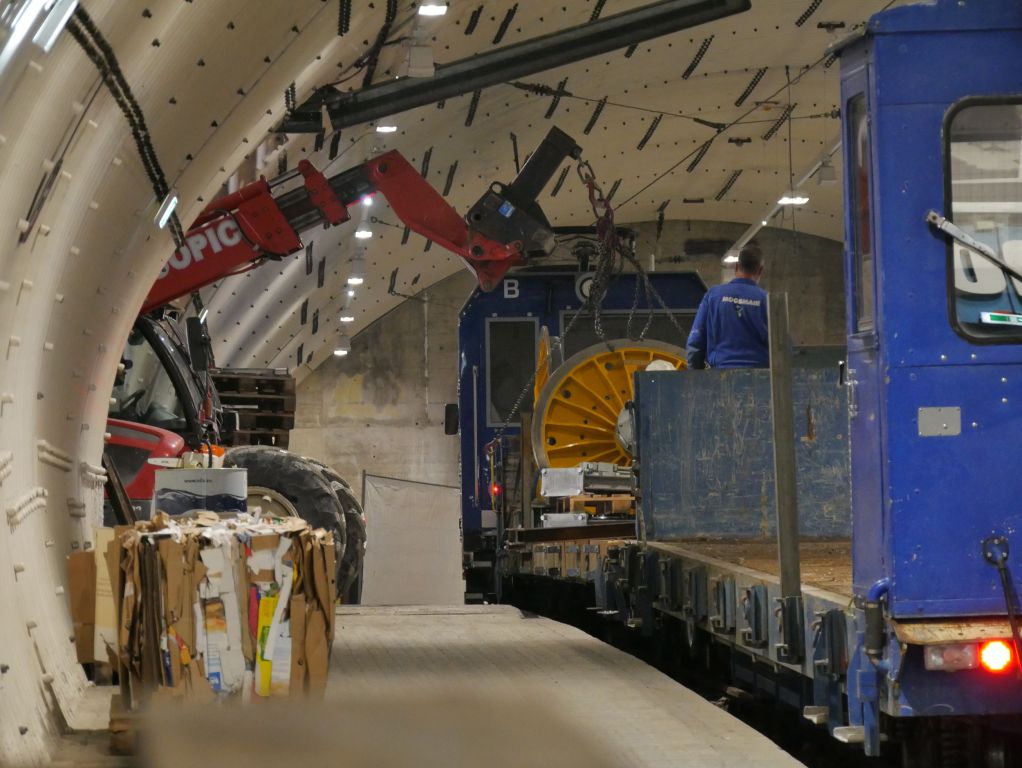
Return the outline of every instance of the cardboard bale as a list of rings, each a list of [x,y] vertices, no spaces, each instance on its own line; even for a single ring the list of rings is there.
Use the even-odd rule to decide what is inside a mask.
[[[124,708],[134,709],[155,696],[162,699],[240,696],[243,702],[253,695],[287,697],[324,694],[332,640],[336,594],[334,541],[329,533],[310,530],[302,520],[274,522],[243,515],[233,518],[198,516],[192,520],[162,516],[123,530],[107,550],[116,569],[113,591],[117,598],[116,660],[122,672]]]

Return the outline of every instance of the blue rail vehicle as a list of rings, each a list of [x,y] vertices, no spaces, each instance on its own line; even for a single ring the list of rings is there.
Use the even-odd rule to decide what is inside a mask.
[[[637,373],[641,502],[647,538],[636,568],[627,552],[603,571],[644,587],[646,598],[634,591],[624,607],[642,626],[653,609],[684,620],[691,648],[704,636],[732,650],[732,678],[795,704],[843,741],[860,742],[868,755],[879,755],[883,739],[901,744],[906,765],[970,764],[1005,765],[1022,710],[1022,671],[1018,595],[1022,577],[1022,480],[1016,456],[1022,422],[1022,3],[942,1],[901,7],[873,16],[861,35],[840,49],[846,231],[847,367],[842,378],[848,422],[837,418],[825,375],[796,369],[793,376],[796,421],[815,412],[795,434],[802,536],[841,537],[842,511],[850,501],[850,548],[835,540],[802,541],[804,653],[796,653],[784,630],[776,574],[785,562],[758,569],[748,552],[757,535],[773,534],[772,513],[757,521],[755,509],[773,510],[771,478],[728,473],[729,465],[755,469],[765,463],[746,442],[770,441],[767,372]],[[848,572],[843,580],[813,572],[813,547],[836,548],[817,561]],[[716,419],[725,434],[741,428],[741,443],[722,444],[705,422]],[[850,500],[840,483],[842,439],[848,440]],[[687,541],[708,535],[730,541]]]
[[[600,615],[636,629],[672,652],[725,672],[733,684],[797,708],[841,741],[861,744],[869,756],[900,748],[903,766],[1013,765],[1022,752],[1022,646],[1018,592],[1022,587],[1022,478],[1017,458],[1022,416],[1022,3],[941,0],[877,13],[857,36],[840,46],[842,137],[845,174],[845,275],[848,327],[845,367],[815,365],[795,354],[792,381],[801,555],[780,557],[775,524],[770,371],[640,372],[635,375],[639,512],[635,539],[600,548],[601,562],[586,570]],[[798,601],[781,589],[792,564],[800,568]],[[514,579],[524,585],[537,572],[522,569]],[[543,542],[532,547],[544,557],[557,547]]]
[[[863,726],[867,752],[876,755],[884,718],[1022,715],[1022,688],[1014,591],[1022,581],[1022,480],[1015,457],[1022,419],[1022,282],[973,248],[950,240],[927,223],[928,211],[940,211],[1012,268],[1022,264],[1022,3],[942,1],[898,8],[873,17],[864,36],[841,51],[841,85],[846,176],[845,207],[854,594],[861,611],[847,678],[850,722]]]
[[[495,586],[493,566],[499,523],[495,509],[519,516],[530,513],[531,491],[523,503],[520,485],[520,410],[531,410],[533,399],[533,377],[553,338],[550,367],[601,340],[588,313],[576,319],[585,302],[592,273],[574,268],[561,271],[520,271],[510,274],[493,292],[474,291],[461,311],[459,323],[460,374],[459,403],[463,532],[468,563],[467,600],[492,599]],[[635,305],[636,289],[634,274],[620,274],[611,283],[600,311],[604,339],[638,338],[652,316],[645,338],[682,347],[706,286],[697,274],[689,272],[657,272],[648,276],[670,313],[657,306]],[[500,473],[495,476],[492,455],[486,448],[501,435]]]

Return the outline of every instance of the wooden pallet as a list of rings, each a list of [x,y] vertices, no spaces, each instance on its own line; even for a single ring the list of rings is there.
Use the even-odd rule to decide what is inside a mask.
[[[289,442],[289,434],[294,425],[296,399],[294,378],[284,369],[219,369],[211,373],[224,408],[237,414],[238,427],[227,439],[228,445],[270,445],[286,448]]]

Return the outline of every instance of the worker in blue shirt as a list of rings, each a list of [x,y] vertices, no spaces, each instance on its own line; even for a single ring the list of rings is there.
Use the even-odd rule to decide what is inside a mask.
[[[747,245],[740,252],[735,269],[735,278],[728,283],[710,288],[701,301],[687,344],[687,361],[690,368],[769,368],[769,343],[767,319],[767,294],[758,284],[763,272],[762,254],[757,246]]]

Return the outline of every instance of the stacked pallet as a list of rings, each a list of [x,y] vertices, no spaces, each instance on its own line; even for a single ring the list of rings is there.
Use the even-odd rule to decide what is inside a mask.
[[[295,397],[295,379],[284,369],[232,369],[224,368],[211,372],[223,406],[228,415],[226,420],[231,424],[231,414],[237,413],[237,430],[226,429],[225,444],[230,446],[245,445],[270,445],[282,448],[288,448],[290,430],[294,427]]]

